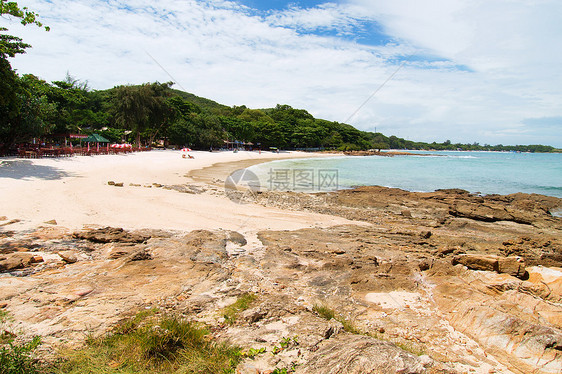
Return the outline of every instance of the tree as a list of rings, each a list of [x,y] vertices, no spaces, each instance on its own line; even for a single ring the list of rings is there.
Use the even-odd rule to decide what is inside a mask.
[[[5,0],[0,0],[0,16],[5,15],[9,17],[14,17],[20,19],[21,24],[25,25],[30,24],[34,24],[40,27],[44,27],[42,23],[38,21],[38,14],[28,9],[27,7],[19,8],[17,2],[9,2]],[[17,54],[25,53],[25,49],[30,47],[30,45],[23,42],[21,38],[1,33],[0,36],[0,58],[5,59],[9,57],[13,57]],[[3,27],[0,27],[0,31],[3,32],[9,30]],[[44,26],[46,31],[50,30],[49,26]]]
[[[3,33],[8,30],[0,26],[0,154],[4,154],[17,141],[24,140],[28,137],[40,135],[44,129],[39,116],[41,109],[42,101],[32,98],[29,85],[22,81],[12,68],[8,60],[18,54],[23,54],[30,45],[23,42],[21,38]],[[19,18],[23,25],[34,24],[40,27],[44,26],[37,20],[38,15],[25,7],[20,9],[17,3],[0,0],[0,16],[5,15],[12,17]],[[45,26],[46,31],[50,29]]]
[[[95,114],[87,107],[89,102],[87,83],[83,83],[67,74],[67,76],[64,81],[54,81],[52,85],[32,75],[25,75],[24,77],[34,88],[37,96],[42,97],[52,105],[53,110],[46,115],[42,117],[43,121],[51,127],[55,133],[62,134],[70,132],[78,132],[83,128],[89,127],[99,121]]]
[[[148,83],[137,86],[125,85],[127,86],[119,86],[114,88],[112,101],[115,118],[115,122],[122,127],[133,131],[136,140],[137,146],[141,147],[141,133],[146,132],[151,124],[157,123],[152,127],[157,133],[167,122],[167,109],[169,108],[164,97],[166,89],[170,87],[172,82],[162,84],[158,83],[148,84]],[[152,138],[156,134],[151,134]]]

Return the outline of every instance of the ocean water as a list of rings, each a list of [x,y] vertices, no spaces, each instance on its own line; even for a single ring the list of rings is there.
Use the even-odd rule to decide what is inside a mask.
[[[405,156],[383,157],[378,156],[356,157],[343,156],[324,158],[289,160],[282,160],[253,166],[249,170],[256,174],[263,188],[314,192],[350,188],[366,185],[376,185],[399,188],[411,191],[429,192],[437,189],[458,188],[481,194],[507,194],[519,192],[543,194],[562,198],[562,154],[483,152],[416,152],[419,156]]]

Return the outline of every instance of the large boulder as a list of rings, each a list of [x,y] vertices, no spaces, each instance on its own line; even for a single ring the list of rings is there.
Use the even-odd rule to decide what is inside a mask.
[[[87,240],[96,243],[108,243],[112,242],[129,243],[142,243],[147,241],[151,237],[137,233],[133,233],[126,231],[121,228],[106,227],[100,229],[90,230],[81,232],[77,232],[73,234],[74,238]]]
[[[493,255],[469,254],[462,254],[454,257],[452,261],[452,265],[461,264],[472,270],[489,271],[494,271],[498,273],[505,273],[520,278],[524,277],[526,272],[525,267],[525,262],[523,258],[517,256],[505,257],[501,257]]]
[[[15,270],[22,269],[43,261],[40,256],[35,256],[30,253],[15,253],[0,257],[0,272],[7,272]]]

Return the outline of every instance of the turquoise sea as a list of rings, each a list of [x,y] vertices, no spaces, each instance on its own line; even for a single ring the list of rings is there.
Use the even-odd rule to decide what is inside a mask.
[[[336,184],[338,189],[343,189],[366,185],[376,185],[399,188],[411,191],[421,191],[425,192],[448,188],[461,188],[473,193],[488,194],[507,194],[519,192],[543,194],[562,198],[562,154],[482,152],[432,152],[412,151],[425,156],[404,156],[384,157],[376,156],[358,157],[341,156],[335,157],[276,161],[254,166],[249,169],[258,176],[261,186],[270,189],[297,190],[314,192],[332,189]],[[278,183],[281,179],[286,183]],[[336,183],[329,184],[330,180]]]

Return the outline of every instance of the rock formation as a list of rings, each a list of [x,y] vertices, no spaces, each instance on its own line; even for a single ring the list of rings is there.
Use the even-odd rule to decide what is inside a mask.
[[[562,220],[549,214],[561,200],[537,195],[477,196],[458,189],[421,194],[378,187],[365,187],[321,195],[261,193],[255,202],[290,209],[304,209],[362,220],[355,225],[285,231],[235,232],[225,230],[182,232],[147,230],[132,232],[117,228],[91,229],[73,233],[52,225],[30,233],[3,232],[0,236],[0,302],[15,319],[19,329],[31,335],[40,334],[48,347],[64,344],[79,345],[86,331],[101,335],[124,318],[144,308],[157,307],[212,326],[214,338],[227,340],[246,349],[266,348],[264,352],[245,360],[237,369],[239,373],[268,373],[276,368],[303,373],[561,373],[562,364]],[[225,320],[223,309],[250,292],[256,299],[233,319]]]

